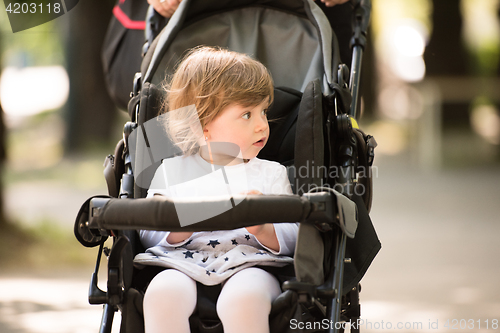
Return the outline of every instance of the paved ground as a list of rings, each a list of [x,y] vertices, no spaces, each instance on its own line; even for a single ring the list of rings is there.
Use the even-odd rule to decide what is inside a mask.
[[[399,322],[408,328],[400,331],[416,332],[457,331],[445,327],[446,323],[455,328],[472,332],[483,330],[488,323],[490,328],[493,320],[500,321],[500,287],[497,280],[500,275],[500,244],[497,239],[500,234],[500,168],[478,168],[425,174],[387,167],[379,167],[379,176],[376,182],[376,194],[373,206],[372,217],[383,245],[382,249],[362,283],[364,288],[362,293],[363,317],[373,322],[373,332],[382,327],[382,322],[391,323],[394,330]]]
[[[490,332],[499,331],[500,309],[500,287],[497,280],[500,275],[500,244],[497,239],[500,234],[500,168],[489,167],[454,170],[427,174],[387,165],[379,165],[378,176],[375,181],[375,199],[373,205],[372,218],[384,246],[362,282],[362,315],[365,320],[362,330],[366,332],[452,332],[461,331],[474,332],[485,331],[487,324]],[[86,298],[90,268],[67,278],[57,277],[18,276],[10,272],[0,272],[0,333],[32,333],[51,332],[72,333],[97,332],[100,318],[100,307],[87,305]]]
[[[99,306],[90,306],[85,300],[89,282],[82,278],[41,278],[33,277],[0,277],[0,333],[26,333],[30,332],[49,333],[94,333],[98,332],[101,313]]]

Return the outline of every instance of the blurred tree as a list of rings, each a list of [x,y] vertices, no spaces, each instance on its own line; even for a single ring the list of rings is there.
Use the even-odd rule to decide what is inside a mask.
[[[470,74],[471,68],[470,61],[463,39],[463,21],[460,9],[460,1],[456,0],[432,0],[433,9],[432,14],[432,32],[429,43],[424,52],[424,57],[427,77],[465,76]],[[466,128],[470,126],[469,111],[470,103],[464,102],[456,102],[447,101],[445,97],[442,104],[443,124],[446,127],[466,126]]]
[[[0,103],[0,174],[3,174],[4,166],[6,157],[6,153],[5,146],[6,148],[5,139],[5,134],[4,113]],[[3,197],[4,191],[2,177],[0,177],[0,229],[1,231],[7,222],[4,212],[4,195]]]
[[[497,76],[499,76],[500,78],[500,58],[499,61],[497,68]],[[497,12],[497,16],[499,23],[500,21],[500,6],[498,6]]]
[[[454,0],[433,0],[432,25],[432,34],[429,42],[424,54],[424,58],[426,65],[426,71],[428,76],[443,75],[464,75],[468,74],[468,65],[466,49],[463,42],[462,33],[462,18],[460,10],[460,1]]]
[[[0,102],[0,230],[4,229],[7,223],[6,218],[4,212],[4,206],[3,204],[4,198],[3,176],[2,178],[6,156],[6,137],[5,132],[4,113]],[[0,74],[2,70],[2,33],[0,33]]]
[[[111,15],[114,1],[87,0],[81,2],[69,13],[70,17],[69,27],[66,40],[66,50],[67,65],[70,82],[70,91],[66,109],[66,116],[67,128],[65,146],[65,153],[79,151],[94,144],[108,143],[111,138],[113,125],[118,111],[110,98],[106,89],[101,61],[101,50],[104,38]]]

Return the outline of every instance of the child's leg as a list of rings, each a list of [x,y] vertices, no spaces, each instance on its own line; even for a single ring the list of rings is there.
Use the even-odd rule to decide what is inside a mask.
[[[144,308],[145,332],[150,333],[170,332],[177,333],[190,333],[189,318],[195,309],[197,297],[197,291],[196,282],[183,273],[173,269],[168,269],[155,276],[149,285],[146,291],[143,304]]]
[[[275,277],[269,273],[259,268],[251,267],[241,271],[229,278],[223,287],[217,302],[217,313],[222,322],[225,333],[264,333],[269,332],[269,316],[272,301],[282,292],[279,283]]]

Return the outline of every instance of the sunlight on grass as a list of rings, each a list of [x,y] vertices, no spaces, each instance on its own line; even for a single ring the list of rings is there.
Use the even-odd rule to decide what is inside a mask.
[[[72,232],[50,221],[43,220],[38,223],[29,227],[22,226],[18,223],[10,225],[0,231],[0,266],[2,266],[5,272],[11,269],[38,269],[64,267],[77,267],[86,266],[91,267],[95,259],[95,251],[89,251],[81,246],[76,240]]]

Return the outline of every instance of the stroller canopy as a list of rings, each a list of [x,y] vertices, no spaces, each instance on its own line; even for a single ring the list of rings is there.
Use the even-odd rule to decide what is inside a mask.
[[[159,83],[172,74],[186,50],[201,45],[222,47],[250,55],[262,62],[271,72],[275,85],[294,89],[303,92],[310,80],[321,79],[323,92],[330,93],[332,83],[337,82],[332,70],[338,67],[339,59],[337,42],[325,15],[311,0],[221,0],[217,1],[195,0],[184,0],[170,20],[162,33],[150,49],[143,62],[142,74],[143,82]]]

